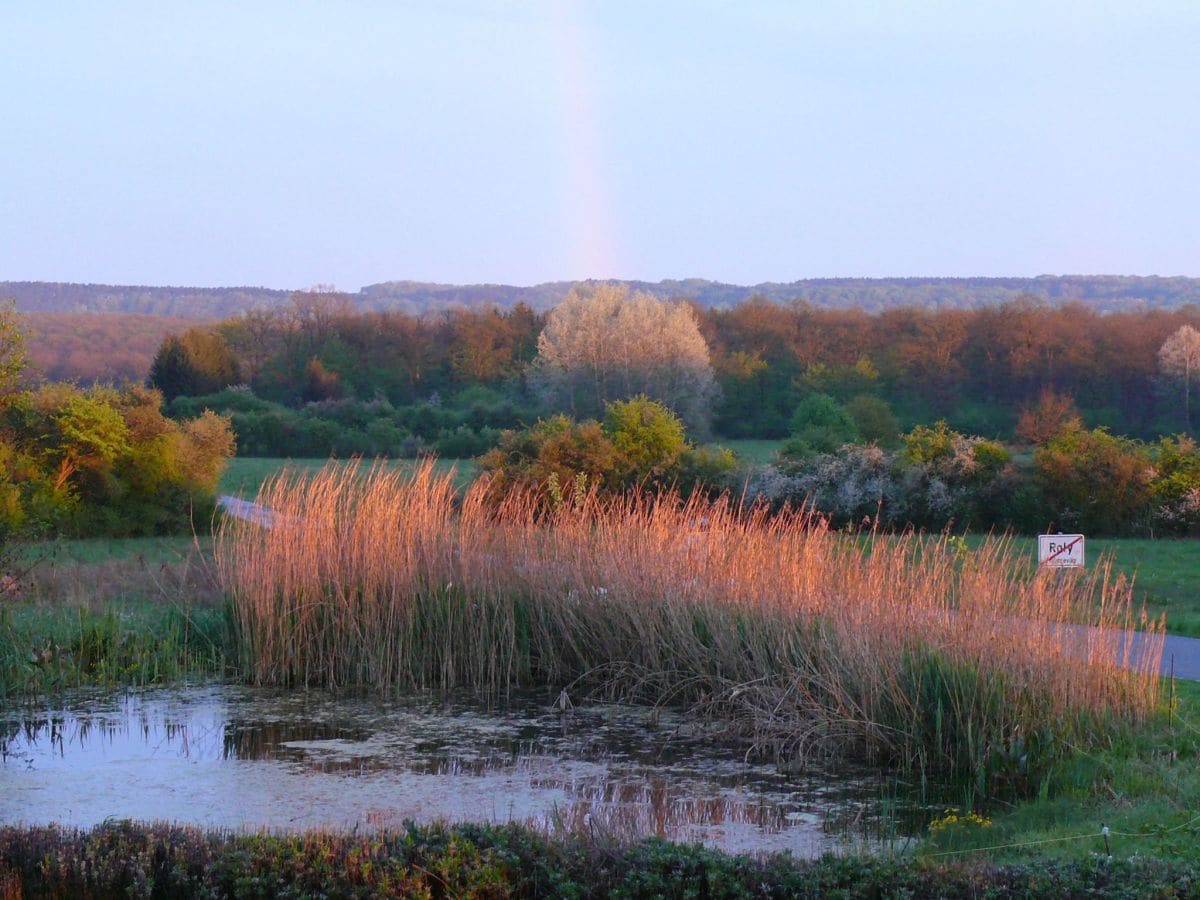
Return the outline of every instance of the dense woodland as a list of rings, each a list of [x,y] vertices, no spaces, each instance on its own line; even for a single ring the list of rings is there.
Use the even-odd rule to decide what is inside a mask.
[[[703,307],[731,307],[757,296],[785,304],[803,300],[816,308],[861,309],[872,312],[907,306],[942,309],[979,309],[1029,295],[1054,304],[1079,302],[1098,312],[1138,309],[1168,309],[1200,302],[1200,278],[1135,276],[1042,276],[1034,278],[835,278],[761,283],[750,287],[700,279],[619,282],[631,290],[648,293],[660,299],[689,300]],[[254,309],[287,307],[290,292],[256,287],[202,288],[0,281],[0,298],[13,298],[22,312],[110,313],[117,312],[210,319],[223,318]],[[530,286],[492,284],[456,285],[409,281],[387,281],[342,294],[361,311],[401,311],[418,315],[460,308],[512,307],[521,303],[543,312],[560,303],[573,288],[596,282],[551,282]]]
[[[165,337],[197,324],[195,320],[177,317],[120,313],[33,313],[22,316],[27,338],[30,377],[38,377],[53,381],[116,383],[144,381],[154,356]]]
[[[808,394],[826,394],[844,402],[863,395],[881,398],[905,427],[944,419],[959,430],[989,437],[1011,438],[1020,413],[1048,389],[1072,399],[1087,424],[1146,439],[1187,428],[1179,382],[1163,377],[1158,354],[1166,338],[1186,324],[1200,327],[1200,307],[1099,314],[1079,304],[1056,306],[1025,298],[981,310],[896,309],[873,315],[860,310],[821,310],[806,304],[779,305],[759,298],[726,310],[692,309],[708,348],[717,387],[711,406],[712,432],[726,438],[786,438],[798,403]],[[527,379],[547,317],[522,304],[510,310],[457,311],[421,317],[395,312],[359,313],[337,295],[299,294],[288,309],[255,312],[187,332],[200,368],[216,373],[202,382],[155,380],[166,396],[207,394],[233,384],[247,384],[257,398],[297,408],[306,403],[349,399],[384,400],[396,407],[428,402],[438,408],[469,389],[529,411],[538,405]]]
[[[283,308],[253,310],[218,322],[192,324],[161,339],[146,378],[165,414],[183,424],[219,414],[242,456],[476,456],[502,483],[517,482],[563,497],[584,487],[612,490],[650,484],[719,490],[740,485],[772,503],[812,503],[843,526],[873,519],[897,527],[939,528],[956,521],[978,527],[1081,527],[1097,533],[1191,533],[1200,527],[1200,453],[1191,437],[1192,391],[1200,369],[1200,307],[1100,314],[1080,304],[1051,305],[1030,296],[979,310],[901,308],[874,314],[756,298],[726,310],[669,302],[611,283],[577,289],[544,314],[526,305],[415,316],[401,312],[362,312],[342,293],[297,292]],[[734,456],[704,447],[712,439],[786,439],[774,466],[755,474],[739,470]],[[68,421],[63,402],[126,406],[111,390],[81,395],[45,388],[23,394],[34,409],[44,399],[55,428]],[[30,450],[47,430],[10,417],[10,446],[34,464],[42,451]],[[62,485],[49,473],[49,497]],[[23,320],[9,312],[9,332]]]

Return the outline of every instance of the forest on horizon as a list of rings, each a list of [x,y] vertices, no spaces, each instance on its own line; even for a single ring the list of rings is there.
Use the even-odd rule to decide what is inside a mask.
[[[980,309],[1031,295],[1053,305],[1077,302],[1101,313],[1137,309],[1172,309],[1200,302],[1200,278],[1102,275],[1047,275],[1030,278],[954,277],[876,278],[821,278],[743,286],[696,278],[655,282],[609,280],[665,300],[686,300],[706,308],[731,307],[757,296],[780,303],[802,301],[817,308],[843,309],[856,308],[875,313],[893,308]],[[252,309],[286,307],[292,291],[245,286],[212,288],[0,281],[0,298],[13,299],[22,313],[119,313],[209,319],[226,318]],[[596,282],[562,281],[525,286],[494,284],[453,285],[411,281],[389,281],[361,287],[357,292],[338,292],[359,311],[397,311],[417,315],[461,308],[512,307],[521,302],[540,312],[557,305],[575,286]]]

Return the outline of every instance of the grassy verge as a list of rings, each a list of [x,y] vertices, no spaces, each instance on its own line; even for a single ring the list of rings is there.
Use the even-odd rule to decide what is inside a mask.
[[[1169,632],[1200,637],[1200,541],[1185,539],[1098,539],[1090,542],[1089,550],[1092,554],[1108,552],[1113,553],[1115,570],[1136,577],[1137,595],[1147,603],[1148,608],[1153,614],[1166,613]]]
[[[170,826],[114,822],[86,831],[53,828],[0,828],[0,892],[7,897],[141,896],[200,897],[337,896],[341,897],[568,898],[677,898],[980,897],[1187,897],[1200,890],[1200,869],[1194,863],[1141,860],[1060,862],[1046,861],[999,866],[983,863],[931,863],[910,858],[829,857],[808,863],[785,855],[756,859],[654,840],[624,846],[580,838],[551,839],[522,826],[414,826],[403,832],[370,834],[243,835]]]
[[[16,594],[9,590],[0,596],[0,698],[88,685],[134,685],[166,682],[192,675],[220,673],[233,656],[226,608],[211,562],[211,539],[140,539],[136,540],[55,542],[21,549],[24,560],[38,560],[20,584]]]
[[[136,686],[178,681],[188,677],[216,676],[225,673],[228,659],[233,658],[227,614],[221,606],[173,607],[153,601],[130,599],[113,601],[99,606],[24,604],[0,607],[0,699],[87,686]]]
[[[1106,745],[1087,750],[1075,748],[1048,771],[1038,796],[1014,806],[993,802],[988,815],[979,820],[957,810],[935,818],[921,854],[933,861],[981,855],[1004,861],[1038,858],[1080,860],[1106,851],[1102,828],[1110,828],[1108,847],[1115,858],[1143,857],[1200,859],[1200,683],[1181,682],[1175,687],[1172,713],[1136,729],[1113,729]]]

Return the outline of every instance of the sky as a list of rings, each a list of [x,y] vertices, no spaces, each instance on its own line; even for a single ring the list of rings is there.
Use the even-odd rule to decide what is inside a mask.
[[[821,277],[1083,274],[1200,275],[1200,2],[1179,2],[723,2],[696,0],[341,2],[0,2],[0,279],[198,286],[253,285],[287,289],[330,283],[346,291],[384,280],[527,284],[576,278],[705,278],[744,284]]]

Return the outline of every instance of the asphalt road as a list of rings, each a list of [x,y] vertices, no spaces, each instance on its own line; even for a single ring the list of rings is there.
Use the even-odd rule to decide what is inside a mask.
[[[1168,676],[1172,674],[1177,678],[1200,681],[1200,639],[1180,636],[1168,635],[1165,641],[1162,668],[1162,673]]]

